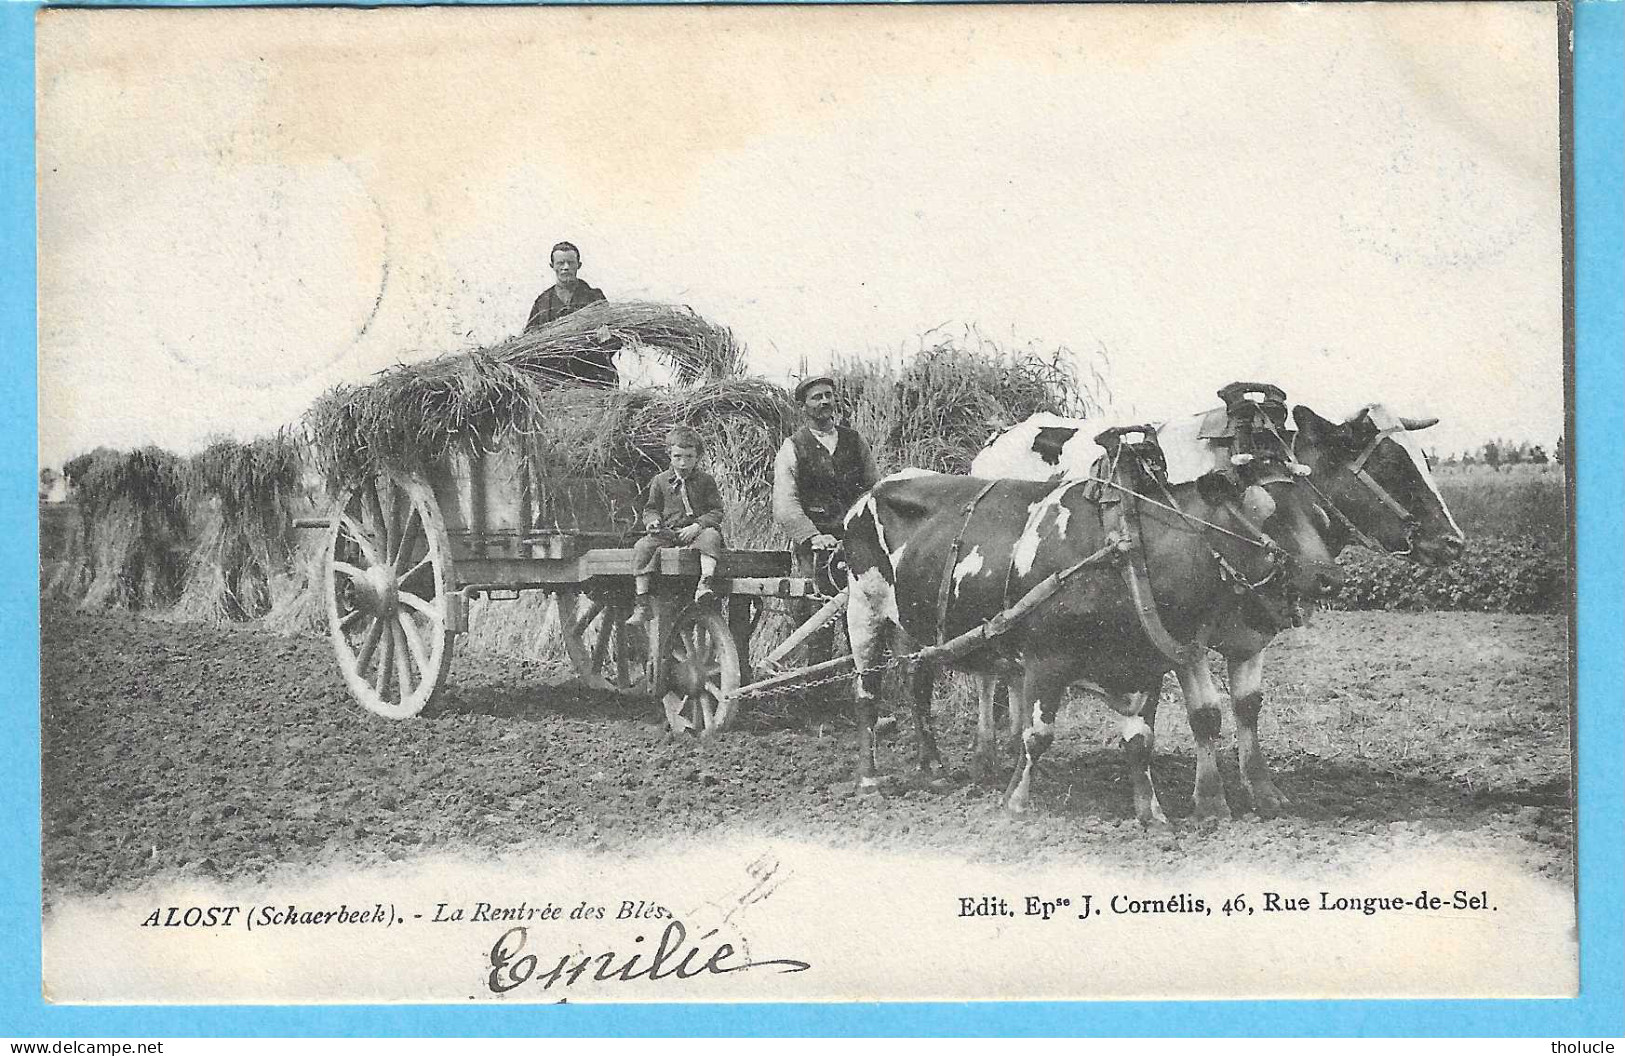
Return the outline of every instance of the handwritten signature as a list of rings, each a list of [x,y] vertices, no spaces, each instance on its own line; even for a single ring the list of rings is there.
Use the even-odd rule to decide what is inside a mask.
[[[641,979],[656,981],[673,977],[684,979],[706,974],[722,975],[766,967],[777,967],[781,975],[809,970],[810,963],[790,958],[752,960],[730,942],[708,943],[719,932],[714,928],[691,942],[682,921],[674,920],[667,925],[652,955],[645,960],[643,952],[620,953],[613,950],[595,954],[564,955],[544,971],[538,955],[523,952],[528,938],[528,928],[518,925],[503,933],[490,950],[488,986],[492,993],[505,993],[529,982],[539,982],[545,990],[559,984],[568,988],[584,978],[601,982],[628,982]],[[635,944],[645,941],[642,935],[634,937]]]

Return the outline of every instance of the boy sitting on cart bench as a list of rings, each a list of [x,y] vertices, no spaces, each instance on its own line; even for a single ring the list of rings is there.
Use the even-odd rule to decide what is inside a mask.
[[[724,543],[720,527],[724,514],[720,492],[712,475],[697,466],[703,454],[703,439],[694,428],[678,425],[665,438],[671,467],[652,478],[643,514],[646,534],[633,545],[636,605],[625,623],[630,626],[642,625],[652,617],[649,598],[659,563],[659,549],[674,546],[692,547],[700,552],[701,575],[693,598],[698,604],[715,599],[714,576]]]

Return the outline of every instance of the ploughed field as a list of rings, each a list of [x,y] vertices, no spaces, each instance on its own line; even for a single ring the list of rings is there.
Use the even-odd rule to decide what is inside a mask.
[[[325,638],[47,610],[42,624],[43,853],[47,898],[177,877],[252,879],[313,865],[367,865],[448,850],[478,856],[537,846],[613,847],[645,839],[679,842],[745,832],[906,851],[910,846],[996,862],[1080,855],[1133,868],[1212,862],[1345,864],[1348,847],[1401,853],[1441,842],[1482,846],[1554,879],[1570,875],[1572,850],[1566,624],[1561,617],[1455,613],[1326,612],[1278,640],[1267,659],[1263,744],[1292,807],[1279,819],[1249,817],[1226,718],[1226,784],[1236,821],[1207,830],[1189,823],[1193,742],[1172,679],[1157,721],[1159,790],[1176,831],[1146,834],[1134,823],[1129,780],[1108,709],[1081,693],[1062,710],[1056,742],[1035,778],[1033,811],[1017,818],[1002,811],[999,788],[963,780],[947,791],[912,782],[912,730],[899,701],[900,733],[882,744],[882,769],[904,777],[876,796],[853,790],[854,732],[845,691],[747,706],[738,729],[706,742],[668,737],[652,704],[577,689],[555,662],[470,652],[457,655],[444,695],[419,718],[395,723],[369,715],[347,697]],[[973,701],[964,685],[938,686],[938,731],[950,766],[966,762],[974,722]]]

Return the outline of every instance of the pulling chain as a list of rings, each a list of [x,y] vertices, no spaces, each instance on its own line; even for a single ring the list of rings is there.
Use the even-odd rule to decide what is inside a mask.
[[[867,668],[862,672],[850,668],[805,681],[798,681],[762,689],[741,689],[730,695],[736,701],[798,695],[823,686],[847,681],[862,673],[883,672],[917,662],[924,653],[920,650],[910,654],[890,657],[880,664]]]

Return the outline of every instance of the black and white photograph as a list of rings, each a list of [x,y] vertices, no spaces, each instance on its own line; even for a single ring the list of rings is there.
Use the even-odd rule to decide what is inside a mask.
[[[1578,992],[1571,622],[1574,608],[1565,186],[1567,13],[1555,2],[179,9],[41,9],[36,26],[43,994],[50,1003],[116,1005],[1564,997]]]

